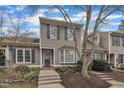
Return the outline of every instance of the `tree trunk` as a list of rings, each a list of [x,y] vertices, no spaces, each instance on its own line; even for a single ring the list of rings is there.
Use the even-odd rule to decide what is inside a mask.
[[[85,77],[89,77],[88,72],[88,67],[86,62],[83,62],[82,75]]]

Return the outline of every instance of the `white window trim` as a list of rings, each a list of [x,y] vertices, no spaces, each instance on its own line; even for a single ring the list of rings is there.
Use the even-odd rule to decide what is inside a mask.
[[[101,59],[100,58],[100,54],[98,53],[93,54],[95,55],[95,59]],[[98,55],[98,58],[97,57]]]
[[[124,53],[120,53],[117,55],[122,54],[123,56],[123,62],[119,64],[124,64]],[[119,59],[119,58],[118,57],[118,59]]]
[[[73,35],[73,32],[74,31],[73,28],[67,27],[67,41],[74,41],[74,35]],[[72,35],[72,40],[69,40],[69,33],[71,32]],[[69,31],[71,31],[69,32]],[[72,31],[71,30],[72,30]]]
[[[72,49],[62,49],[60,50],[59,51],[59,63],[76,63],[76,51]],[[64,62],[61,62],[61,50],[63,50],[64,56],[65,54],[65,50],[70,50],[75,51],[75,61],[73,62],[65,62],[65,56],[64,57]]]
[[[55,26],[56,28],[56,33],[57,31],[57,25],[51,25],[50,23],[50,40],[57,40],[57,36],[56,35],[56,39],[51,39],[51,30],[52,26]]]
[[[16,48],[16,62],[17,64],[21,64],[32,63],[32,52],[30,48]],[[17,51],[19,50],[23,50],[23,62],[18,62],[18,58]],[[25,62],[25,50],[30,50],[30,62]]]

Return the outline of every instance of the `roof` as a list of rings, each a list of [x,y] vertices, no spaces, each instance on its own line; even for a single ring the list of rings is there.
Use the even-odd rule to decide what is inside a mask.
[[[75,47],[71,46],[65,46],[65,45],[59,48],[60,49],[65,49],[63,48],[71,49],[75,49]]]
[[[40,23],[48,24],[52,24],[64,26],[72,26],[72,24],[76,26],[77,27],[83,27],[83,25],[81,24],[76,23],[72,23],[64,21],[57,20],[53,19],[43,18],[44,17],[39,17],[40,21]]]
[[[39,47],[39,39],[37,38],[21,37],[17,37],[16,41],[15,38],[16,37],[3,37],[2,44],[3,45],[9,45],[22,46],[33,46],[37,47],[35,46]]]

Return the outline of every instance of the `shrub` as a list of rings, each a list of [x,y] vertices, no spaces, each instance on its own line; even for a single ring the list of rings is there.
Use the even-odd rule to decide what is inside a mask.
[[[9,84],[7,83],[0,83],[0,88],[9,88]]]
[[[84,63],[80,60],[78,61],[77,61],[75,69],[77,72],[81,72],[83,64]]]
[[[102,60],[93,60],[92,69],[96,71],[104,71],[108,70],[108,63],[106,61]]]
[[[30,68],[28,66],[20,65],[15,67],[15,71],[21,73],[23,75],[29,73],[30,73]]]
[[[29,82],[36,81],[38,81],[38,73],[37,72],[33,72],[33,71],[25,75],[24,79]]]
[[[57,67],[55,70],[60,73],[68,72],[73,73],[77,72],[81,72],[83,64],[81,60],[77,61],[77,62],[75,66],[71,66],[61,67]]]
[[[58,72],[62,73],[68,70],[70,68],[68,67],[57,67],[55,70]]]

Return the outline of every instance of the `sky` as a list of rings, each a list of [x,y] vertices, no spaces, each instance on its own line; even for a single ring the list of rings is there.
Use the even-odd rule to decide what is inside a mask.
[[[50,5],[46,5],[36,6],[38,7],[33,6],[34,7],[32,11],[32,6],[22,6],[23,5],[17,6],[13,6],[7,5],[9,6],[0,6],[0,12],[1,14],[3,10],[4,12],[4,18],[3,16],[4,22],[4,31],[9,30],[7,29],[14,30],[16,28],[18,21],[18,17],[21,21],[20,22],[20,33],[27,31],[34,32],[34,34],[32,34],[36,37],[39,37],[40,28],[39,27],[39,17],[41,17],[53,19],[60,20],[64,20],[63,16],[62,15],[59,10]],[[72,22],[76,23],[85,24],[85,17],[86,13],[79,8],[79,7],[71,5],[64,5],[60,6],[63,7],[69,16],[71,18]],[[120,21],[123,17],[124,16],[120,13],[114,13],[106,19],[107,23],[109,23],[109,25],[102,26],[101,30],[104,31],[114,31],[118,30],[118,26],[120,23]],[[94,6],[91,21],[91,25],[92,25],[89,30],[90,31],[92,31],[92,27],[97,15],[98,15],[99,11],[99,6]],[[16,25],[14,29],[14,24],[13,26],[12,22]],[[23,24],[26,23],[27,21],[27,24]],[[9,20],[11,19],[12,21]]]

